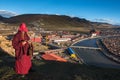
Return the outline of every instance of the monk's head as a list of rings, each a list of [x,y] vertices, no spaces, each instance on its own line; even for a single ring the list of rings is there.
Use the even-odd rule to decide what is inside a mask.
[[[24,32],[28,32],[28,30],[25,23],[21,23],[19,27],[18,31]]]

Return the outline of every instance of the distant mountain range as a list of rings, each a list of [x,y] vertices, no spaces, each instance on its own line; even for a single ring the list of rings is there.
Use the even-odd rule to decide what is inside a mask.
[[[35,27],[49,28],[53,29],[51,28],[67,28],[80,27],[85,28],[83,27],[90,28],[101,28],[110,27],[114,27],[113,25],[106,23],[92,22],[83,18],[73,17],[68,16],[64,15],[56,15],[40,14],[21,14],[23,15],[12,16],[14,17],[7,18],[0,16],[0,21],[5,23],[14,24],[19,24],[23,22],[24,22],[28,25],[32,27],[36,26]]]

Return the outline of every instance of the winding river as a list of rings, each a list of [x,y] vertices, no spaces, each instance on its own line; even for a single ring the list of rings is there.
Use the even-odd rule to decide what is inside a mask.
[[[83,60],[84,63],[88,65],[92,65],[101,67],[112,68],[119,68],[120,70],[120,64],[115,62],[114,61],[110,59],[105,56],[104,55],[101,51],[101,50],[95,48],[99,48],[98,47],[96,43],[96,40],[99,38],[90,38],[92,39],[88,39],[82,40],[78,42],[73,44],[72,46],[80,46],[78,48],[76,47],[72,47],[72,48],[78,56],[79,58]]]

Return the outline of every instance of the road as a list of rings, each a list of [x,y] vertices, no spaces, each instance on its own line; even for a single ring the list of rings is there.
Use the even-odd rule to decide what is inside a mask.
[[[99,49],[97,49],[95,48],[99,48],[98,47],[96,43],[97,38],[92,38],[94,39],[87,39],[76,43],[71,46],[71,47],[72,47],[72,49],[73,49],[78,56],[78,57],[82,59],[85,64],[89,65],[93,65],[101,67],[114,68],[119,68],[120,70],[120,64],[115,62],[114,61],[110,59],[105,56],[104,55]],[[81,47],[78,48],[79,45],[80,46],[85,47],[87,48],[79,48]],[[73,47],[72,46],[78,46],[74,47]],[[94,47],[95,49],[93,49]],[[91,47],[93,48],[90,48]]]

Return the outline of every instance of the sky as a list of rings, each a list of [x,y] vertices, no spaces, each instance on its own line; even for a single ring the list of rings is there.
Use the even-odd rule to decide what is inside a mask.
[[[13,12],[19,15],[20,14],[50,14],[63,15],[67,15],[73,17],[85,18],[86,19],[92,21],[103,22],[107,22],[113,24],[120,24],[120,0],[0,0],[0,11],[4,10],[7,11]]]

